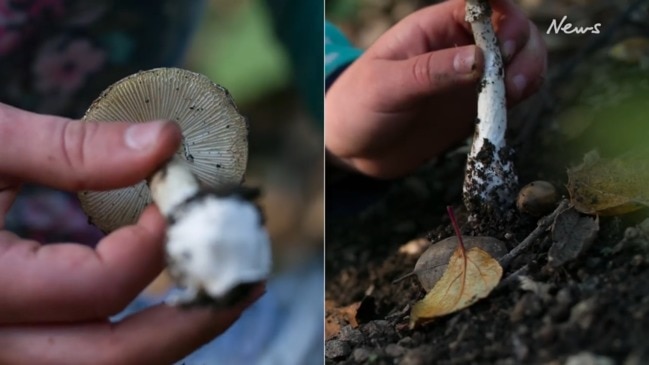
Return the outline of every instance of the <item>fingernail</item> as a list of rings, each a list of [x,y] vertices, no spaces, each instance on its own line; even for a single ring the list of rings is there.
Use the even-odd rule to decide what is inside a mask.
[[[137,123],[127,128],[124,138],[127,146],[135,150],[145,150],[152,146],[157,141],[161,131],[165,124],[165,122],[151,122],[147,123]]]
[[[502,47],[502,51],[505,62],[508,62],[512,57],[515,51],[515,43],[513,40],[509,40],[504,43]]]
[[[512,82],[516,91],[516,95],[521,96],[525,90],[525,89],[527,85],[527,81],[526,77],[520,74],[513,77]]]
[[[453,63],[453,66],[456,72],[461,73],[472,73],[475,69],[475,61],[476,57],[475,53],[477,49],[476,47],[470,47],[458,51],[455,56]]]

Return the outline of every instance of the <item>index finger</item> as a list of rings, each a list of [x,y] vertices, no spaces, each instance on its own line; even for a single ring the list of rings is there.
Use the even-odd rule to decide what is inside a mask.
[[[177,125],[171,122],[136,123],[120,122],[103,123],[99,122],[83,122],[53,116],[41,115],[17,109],[0,103],[0,174],[21,180],[37,183],[69,191],[113,189],[134,184],[146,178],[151,172],[176,151],[181,139],[181,133]]]
[[[464,19],[464,1],[452,0],[429,6],[421,9],[407,16],[396,24],[377,40],[376,44],[371,47],[368,52],[376,51],[375,56],[382,59],[401,60],[406,59],[430,52],[457,46],[473,44],[472,34]]]
[[[376,57],[386,59],[405,59],[433,51],[467,45],[474,43],[470,24],[465,19],[465,0],[451,0],[421,9],[409,15],[390,29],[377,41],[378,47],[371,47],[377,50]],[[492,20],[501,46],[512,39],[513,53],[523,47],[530,36],[527,17],[518,7],[509,0],[495,0],[491,2],[493,9]]]

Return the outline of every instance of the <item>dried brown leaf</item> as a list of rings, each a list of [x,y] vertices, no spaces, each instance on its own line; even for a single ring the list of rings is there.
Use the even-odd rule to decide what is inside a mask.
[[[599,219],[586,216],[581,216],[575,209],[568,209],[557,216],[552,229],[552,238],[554,242],[549,251],[549,262],[551,266],[558,267],[567,262],[575,259],[588,249],[597,236],[599,229]]]
[[[410,324],[411,328],[421,321],[439,317],[462,309],[489,295],[499,282],[502,275],[503,270],[498,261],[482,249],[475,247],[465,251],[459,245],[451,257],[446,270],[442,277],[424,299],[414,304],[410,316]]]
[[[333,302],[328,300],[325,304],[326,315],[325,326],[325,335],[327,340],[337,335],[340,331],[342,327],[349,324],[354,328],[358,326],[356,319],[356,314],[361,304],[360,301],[344,307],[336,307]]]
[[[586,155],[582,165],[568,170],[569,181],[567,187],[570,194],[571,204],[579,211],[587,214],[610,215],[619,215],[634,211],[649,205],[649,153],[643,151],[628,154],[609,160],[599,159],[596,153],[592,152]]]

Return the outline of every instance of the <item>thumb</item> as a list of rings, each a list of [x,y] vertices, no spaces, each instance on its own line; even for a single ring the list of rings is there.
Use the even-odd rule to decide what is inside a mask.
[[[470,45],[440,50],[430,52],[403,60],[395,61],[387,61],[397,65],[390,65],[390,72],[383,72],[383,77],[387,78],[387,85],[392,85],[385,90],[391,90],[392,98],[399,97],[395,102],[401,105],[409,105],[420,101],[434,95],[448,92],[454,90],[474,86],[482,74],[484,59],[481,51],[476,45]]]
[[[158,166],[175,152],[181,139],[181,133],[177,125],[171,122],[160,121],[145,123],[107,122],[84,122],[26,112],[0,104],[0,174],[24,181],[32,182],[70,191],[111,189],[131,185],[145,178]]]

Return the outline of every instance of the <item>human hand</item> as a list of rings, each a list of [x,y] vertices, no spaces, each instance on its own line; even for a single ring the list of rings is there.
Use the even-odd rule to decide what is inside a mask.
[[[2,230],[5,216],[23,182],[34,182],[69,191],[116,188],[142,181],[177,150],[181,137],[178,127],[171,122],[156,122],[135,125],[127,123],[83,123],[56,117],[33,114],[0,104],[0,350],[0,364],[168,364],[180,359],[227,329],[249,305],[261,295],[264,289],[261,285],[250,295],[246,302],[227,310],[196,309],[186,310],[160,305],[132,315],[117,323],[108,322],[108,317],[121,311],[164,267],[163,246],[165,221],[155,206],[147,207],[136,224],[119,229],[102,239],[95,249],[73,243],[63,243],[44,246]]]
[[[465,20],[465,0],[452,0],[422,9],[408,16],[385,33],[342,73],[329,89],[325,99],[325,131],[327,151],[334,161],[359,172],[378,178],[394,178],[411,172],[422,164],[470,135],[476,113],[477,95],[476,89],[484,64],[482,52],[474,45],[470,25]],[[530,95],[541,86],[546,69],[546,50],[538,30],[510,0],[491,0],[493,11],[492,18],[506,64],[506,84],[508,104],[512,106]]]

